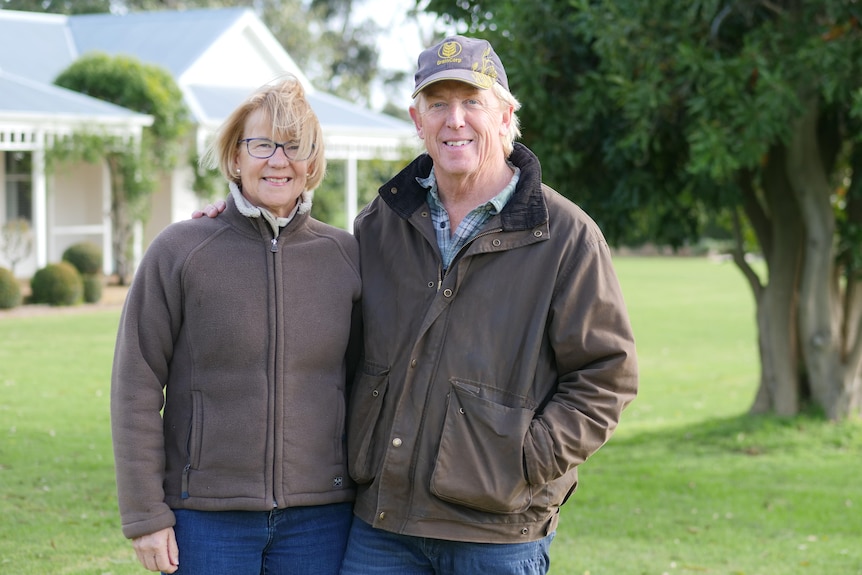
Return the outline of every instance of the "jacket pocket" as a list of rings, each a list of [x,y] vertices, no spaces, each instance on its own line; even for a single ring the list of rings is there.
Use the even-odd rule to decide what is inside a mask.
[[[349,472],[354,481],[360,484],[370,483],[375,477],[380,451],[375,449],[379,417],[382,410],[388,384],[389,367],[366,361],[362,365],[352,389],[348,419],[348,433],[347,440]]]
[[[442,500],[485,512],[500,513],[521,513],[532,505],[533,489],[526,481],[523,468],[523,443],[534,413],[531,408],[501,403],[482,393],[482,386],[470,382],[453,381],[439,448],[431,478],[430,488],[433,494]]]
[[[191,391],[192,405],[192,413],[190,423],[188,443],[188,464],[191,469],[198,469],[200,466],[200,458],[203,433],[202,425],[203,423],[203,404],[202,393],[199,391]]]

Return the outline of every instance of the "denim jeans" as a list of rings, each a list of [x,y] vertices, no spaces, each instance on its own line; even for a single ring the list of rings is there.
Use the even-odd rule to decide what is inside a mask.
[[[175,530],[179,551],[179,568],[175,575],[334,575],[338,574],[352,519],[352,503],[278,509],[270,512],[224,511],[209,512],[186,510],[175,510],[176,520]]]
[[[362,520],[354,518],[340,575],[546,575],[550,567],[549,549],[554,533],[536,541],[510,544],[474,543],[441,540],[401,535],[373,528]]]

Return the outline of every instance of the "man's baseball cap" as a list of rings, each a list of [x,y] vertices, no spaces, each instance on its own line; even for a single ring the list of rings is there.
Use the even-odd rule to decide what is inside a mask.
[[[418,57],[418,68],[415,74],[415,88],[412,96],[414,99],[420,91],[432,83],[445,80],[455,80],[470,84],[481,89],[489,89],[496,81],[508,91],[508,83],[505,71],[499,58],[488,41],[456,35],[448,37],[437,44],[423,51]]]

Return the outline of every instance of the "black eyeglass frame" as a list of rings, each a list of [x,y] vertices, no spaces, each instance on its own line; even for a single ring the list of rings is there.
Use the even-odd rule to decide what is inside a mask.
[[[245,143],[246,145],[247,153],[252,157],[258,159],[269,159],[276,153],[279,147],[280,147],[289,161],[305,161],[309,159],[314,152],[315,146],[312,144],[310,152],[306,157],[302,158],[295,157],[288,151],[288,146],[295,143],[291,141],[279,143],[267,138],[255,137],[238,140],[237,144]],[[251,141],[265,141],[271,143],[273,146],[271,153],[265,156],[257,155],[251,151]]]

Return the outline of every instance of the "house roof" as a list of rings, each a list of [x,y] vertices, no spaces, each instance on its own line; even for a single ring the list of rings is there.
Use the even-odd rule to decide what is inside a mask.
[[[93,118],[99,117],[104,119],[113,118],[119,120],[135,119],[145,124],[153,122],[151,117],[57,86],[36,81],[0,71],[0,114],[11,115],[31,116],[40,114],[71,117],[78,116]]]
[[[144,62],[156,64],[166,69],[177,79],[192,65],[209,46],[248,12],[248,8],[228,8],[216,10],[202,9],[182,11],[139,12],[122,15],[104,14],[78,15],[69,18],[68,27],[79,53],[98,51],[113,55],[118,54],[132,55]]]
[[[386,130],[396,131],[404,129],[407,123],[390,116],[374,112],[345,100],[320,91],[311,91],[306,95],[312,107],[323,124],[325,117],[328,128],[346,132],[355,130],[362,132]],[[256,87],[233,87],[192,85],[188,88],[205,113],[204,120],[215,124],[219,123],[231,113]]]
[[[369,110],[329,94],[314,90],[289,56],[249,8],[223,8],[180,11],[140,12],[123,15],[103,14],[65,16],[0,10],[0,71],[50,86],[55,77],[81,55],[94,50],[112,55],[128,54],[146,63],[158,65],[169,71],[178,83],[193,115],[203,129],[211,131],[255,88],[287,71],[295,74],[306,84],[308,97],[317,113],[325,133],[331,136],[356,138],[395,137],[407,138],[413,134],[413,126],[408,122]],[[36,114],[49,114],[59,109],[44,105],[44,100],[52,90],[46,88],[40,97],[32,100],[22,96],[19,87],[13,92],[0,91],[0,112],[16,110]],[[236,47],[241,42],[246,70],[237,70],[219,60]],[[223,40],[229,37],[231,43],[226,47]],[[209,68],[200,63],[207,59]]]
[[[72,41],[67,25],[68,16],[0,10],[0,70],[44,83],[52,83],[56,76],[76,59],[78,54]]]

